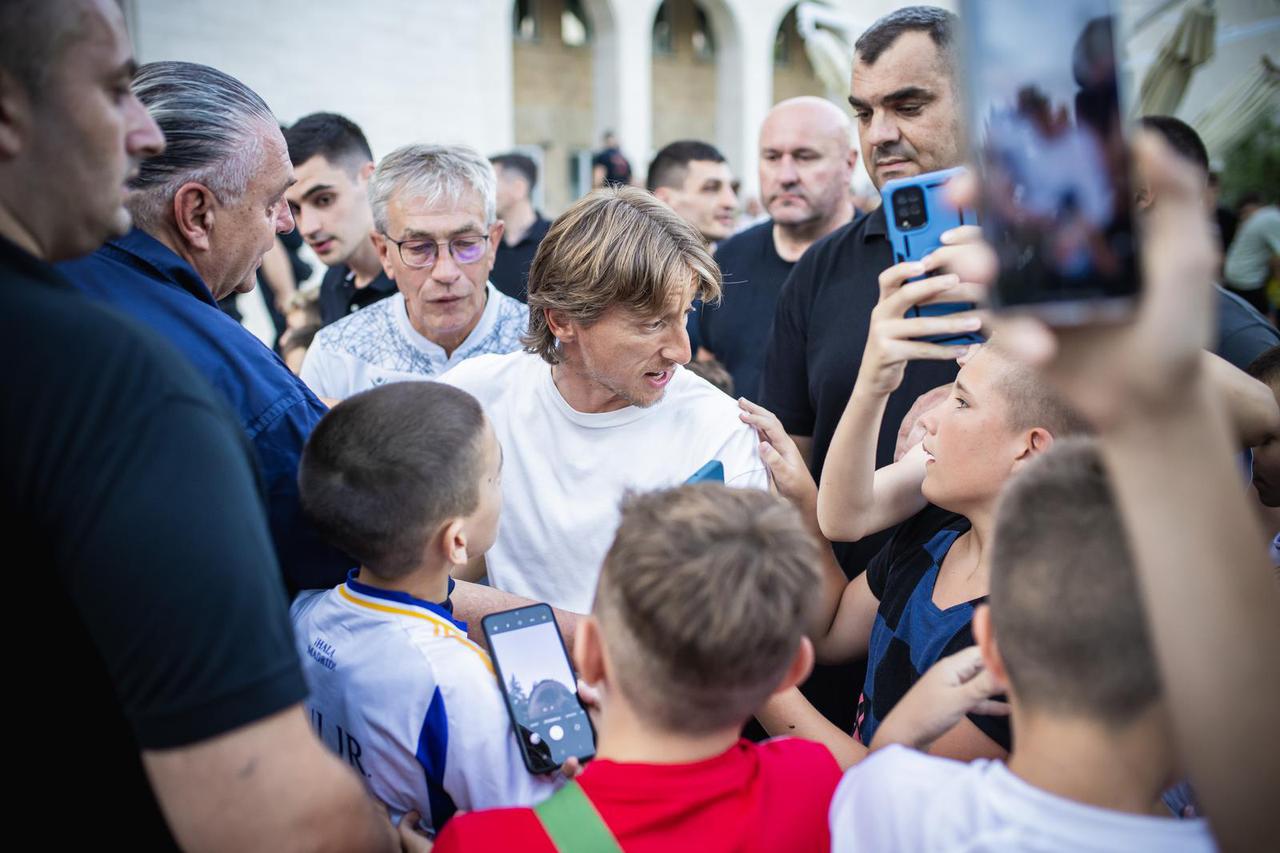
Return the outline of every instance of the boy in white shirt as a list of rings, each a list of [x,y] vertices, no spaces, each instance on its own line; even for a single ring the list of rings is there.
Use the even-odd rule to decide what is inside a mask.
[[[466,624],[453,620],[450,572],[486,551],[495,538],[501,506],[502,450],[477,401],[462,391],[434,382],[392,384],[353,396],[327,414],[313,431],[303,454],[299,473],[302,507],[328,540],[361,562],[345,583],[331,590],[303,592],[290,610],[310,692],[307,706],[318,737],[361,775],[397,823],[407,811],[419,812],[424,826],[438,831],[455,811],[534,804],[554,792],[552,781],[532,775],[524,768],[488,654],[466,637]]]
[[[1008,685],[1015,748],[1007,763],[979,759],[968,764],[892,746],[876,752],[847,773],[831,806],[833,850],[1027,850],[1201,851],[1215,848],[1204,820],[1176,820],[1160,803],[1161,792],[1176,780],[1175,749],[1130,551],[1096,446],[1090,441],[1075,439],[1061,442],[1011,482],[1001,500],[994,534],[989,606],[975,612],[973,630],[989,672]],[[884,725],[912,725],[906,697]]]

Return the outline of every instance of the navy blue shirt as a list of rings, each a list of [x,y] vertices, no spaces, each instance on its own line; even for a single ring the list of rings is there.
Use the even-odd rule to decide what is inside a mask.
[[[110,242],[86,258],[59,264],[59,269],[77,289],[93,299],[107,303],[155,331],[174,345],[229,403],[253,447],[267,488],[269,525],[284,577],[291,590],[332,587],[343,581],[353,560],[320,541],[316,531],[300,512],[297,481],[298,464],[307,437],[328,408],[262,342],[218,309],[214,297],[194,269],[173,251],[136,227],[127,236]],[[192,512],[217,513],[218,506],[190,507]]]
[[[530,268],[538,247],[550,228],[551,222],[543,218],[540,213],[535,213],[536,219],[520,240],[513,245],[508,245],[504,240],[499,242],[489,280],[500,292],[527,304],[527,281]]]
[[[1250,363],[1265,351],[1280,344],[1280,333],[1270,322],[1242,297],[1216,285],[1218,312],[1217,340],[1214,349],[1215,354],[1242,370],[1246,370]]]

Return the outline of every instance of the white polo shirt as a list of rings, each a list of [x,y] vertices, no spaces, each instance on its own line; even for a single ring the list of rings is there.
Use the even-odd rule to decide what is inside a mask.
[[[399,292],[319,330],[307,352],[300,376],[318,397],[342,399],[364,390],[390,382],[432,379],[464,360],[485,353],[508,353],[520,348],[520,339],[528,327],[528,307],[500,292],[491,284],[486,284],[487,302],[477,325],[452,354],[446,355],[445,350],[419,333],[410,323],[403,295]]]
[[[473,394],[480,401],[504,449],[503,508],[497,541],[486,556],[489,580],[497,588],[577,612],[589,611],[600,567],[619,523],[619,502],[627,490],[646,491],[680,485],[712,459],[723,463],[727,485],[765,489],[769,482],[754,429],[740,422],[737,402],[694,374],[678,367],[660,401],[645,409],[633,406],[606,413],[581,413],[570,407],[554,384],[550,366],[535,354],[520,352],[471,358],[438,379]]]

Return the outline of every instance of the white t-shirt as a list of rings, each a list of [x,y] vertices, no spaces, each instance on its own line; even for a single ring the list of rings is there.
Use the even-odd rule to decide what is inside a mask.
[[[968,763],[931,756],[896,745],[878,751],[846,772],[829,809],[833,851],[1027,851],[1031,853],[1079,853],[1083,851],[1190,853],[1217,849],[1205,821],[1127,814],[1078,803],[1035,788],[1012,774],[1002,762],[979,760]]]
[[[481,356],[467,361],[439,378],[476,396],[493,425],[505,453],[502,480],[504,505],[497,540],[486,556],[489,580],[497,588],[574,611],[589,611],[600,567],[619,522],[619,501],[627,490],[644,491],[680,485],[712,459],[724,465],[726,485],[767,489],[768,471],[759,456],[755,430],[739,421],[737,402],[694,374],[678,367],[661,400],[647,409],[631,406],[608,413],[581,413],[570,407],[554,385],[550,366],[537,355],[521,352],[502,356]]]
[[[306,353],[300,376],[318,397],[343,399],[361,391],[390,382],[432,379],[465,359],[484,353],[508,353],[520,348],[520,338],[528,329],[528,307],[487,284],[487,302],[478,324],[451,355],[446,355],[444,349],[419,333],[410,323],[403,295],[398,292],[320,330]]]
[[[456,811],[535,805],[557,788],[547,778],[531,774],[524,766],[490,660],[443,607],[400,593],[381,590],[351,579],[333,589],[302,592],[289,609],[309,691],[307,703],[311,724],[322,741],[364,779],[374,797],[386,804],[395,823],[411,808],[419,811],[425,823],[436,829]]]

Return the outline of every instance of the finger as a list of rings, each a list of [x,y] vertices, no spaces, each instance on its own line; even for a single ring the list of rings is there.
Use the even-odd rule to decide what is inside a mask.
[[[917,301],[917,307],[936,304],[963,303],[985,306],[989,302],[990,287],[984,284],[973,282],[958,281],[956,285],[941,294]]]
[[[965,244],[976,242],[982,239],[982,229],[976,225],[963,225],[948,230],[942,233],[939,239],[945,245]]]
[[[577,756],[570,756],[559,769],[566,779],[572,779],[582,772],[583,767]]]
[[[959,276],[963,280],[989,286],[994,281],[998,267],[996,255],[990,245],[983,241],[978,240],[961,244],[945,245],[934,250],[922,259],[922,263],[929,272],[944,269]]]
[[[947,665],[959,684],[964,684],[972,680],[986,669],[980,650],[977,646],[970,646],[944,659]]]
[[[1001,314],[991,317],[989,321],[993,336],[998,335],[1000,348],[1013,358],[1030,366],[1036,367],[1048,364],[1056,355],[1058,348],[1058,342],[1052,330],[1040,320],[1026,315],[1014,314]]]
[[[907,280],[926,274],[926,269],[920,261],[906,261],[894,265],[883,271],[878,278],[880,293],[881,302],[898,291]]]
[[[907,286],[895,291],[887,296],[883,296],[875,310],[881,315],[900,316],[909,308],[945,293],[960,284],[960,279],[955,275],[948,273],[912,282]]]
[[[878,336],[887,341],[899,341],[904,342],[927,336],[964,334],[980,330],[984,319],[974,312],[956,312],[958,313],[939,316],[924,316],[882,321],[877,328]],[[937,356],[954,359],[966,353],[968,344],[957,346],[947,347],[947,354]]]
[[[979,186],[975,174],[968,170],[948,181],[944,188],[944,199],[957,209],[974,207],[977,203],[979,192]]]
[[[993,699],[988,699],[975,704],[969,713],[992,716],[1009,716],[1011,713],[1011,707],[1009,703]]]

